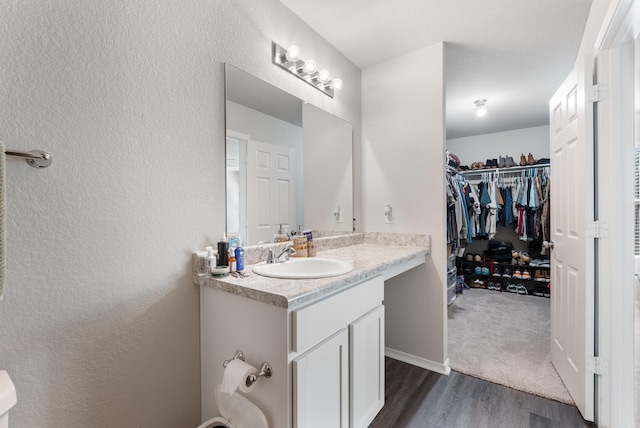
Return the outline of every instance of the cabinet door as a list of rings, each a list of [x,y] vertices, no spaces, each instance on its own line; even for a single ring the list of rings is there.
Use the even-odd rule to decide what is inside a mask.
[[[350,378],[351,427],[368,427],[384,404],[385,392],[384,349],[384,306],[381,305],[350,325]]]
[[[349,427],[349,381],[348,332],[345,328],[299,357],[293,361],[294,383],[294,414],[295,428],[325,428],[329,427],[344,428]]]

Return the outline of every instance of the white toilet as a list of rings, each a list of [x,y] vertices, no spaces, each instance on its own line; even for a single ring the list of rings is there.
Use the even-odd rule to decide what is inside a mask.
[[[215,387],[215,396],[218,409],[222,416],[212,418],[202,424],[197,428],[268,428],[268,423],[264,414],[257,406],[239,393],[235,393],[232,395],[220,392],[220,384]],[[4,428],[1,424],[0,428]]]
[[[17,399],[15,387],[6,371],[0,370],[0,428],[8,428],[8,411],[17,403]]]

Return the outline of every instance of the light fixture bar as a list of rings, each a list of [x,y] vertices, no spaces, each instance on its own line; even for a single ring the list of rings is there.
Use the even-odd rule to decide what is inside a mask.
[[[297,52],[294,58],[298,58],[292,61],[287,58],[287,49],[272,41],[272,63],[287,71],[332,98],[334,98],[335,91],[341,88],[343,84],[341,79],[337,79],[329,80],[327,71],[323,69],[318,72],[315,61],[311,60],[304,60],[300,58]]]

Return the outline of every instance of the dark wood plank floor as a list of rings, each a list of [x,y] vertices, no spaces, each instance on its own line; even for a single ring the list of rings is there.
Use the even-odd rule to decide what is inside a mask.
[[[596,425],[583,420],[576,407],[539,397],[469,376],[453,372],[448,377],[395,360],[386,358],[386,388],[385,405],[369,428],[402,428],[406,427],[425,428],[485,428],[561,428],[596,427]]]

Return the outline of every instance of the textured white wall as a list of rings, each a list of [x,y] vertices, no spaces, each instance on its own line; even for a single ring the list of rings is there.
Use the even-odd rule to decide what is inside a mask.
[[[446,310],[445,287],[446,265],[444,171],[444,77],[443,44],[439,43],[363,70],[363,204],[365,215],[365,231],[375,232],[421,233],[431,235],[432,254],[427,258],[427,263],[389,282],[385,288],[386,324],[386,341],[390,347],[439,364],[445,363],[446,355]],[[388,203],[393,207],[394,224],[385,224],[384,206]],[[410,305],[416,317],[408,317],[405,309]]]
[[[191,281],[191,253],[216,240],[224,228],[224,61],[229,62],[355,124],[355,142],[360,141],[360,71],[276,0],[161,0],[149,2],[125,0],[85,1],[6,0],[0,3],[0,137],[11,149],[47,149],[55,160],[49,169],[35,170],[22,161],[10,160],[7,167],[7,291],[0,305],[0,368],[8,370],[18,389],[18,403],[11,413],[11,428],[52,427],[195,427],[200,421],[199,317],[198,290]],[[333,100],[270,64],[271,39],[284,45],[296,43],[308,56],[344,79],[346,88]],[[359,173],[359,148],[356,144],[356,178]]]
[[[481,162],[486,163],[486,159],[499,159],[499,156],[512,156],[515,162],[519,163],[521,154],[527,156],[530,152],[536,160],[542,158],[549,158],[550,148],[550,136],[549,125],[541,126],[488,134],[452,139],[447,140],[447,150],[456,155],[460,160],[462,165],[466,165],[470,167],[473,162]]]

